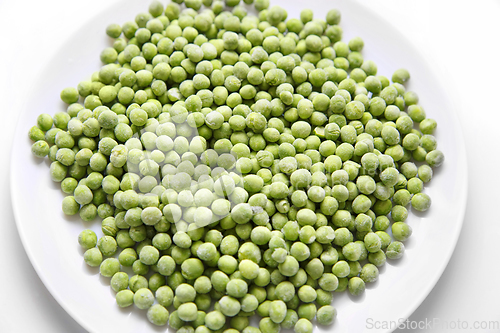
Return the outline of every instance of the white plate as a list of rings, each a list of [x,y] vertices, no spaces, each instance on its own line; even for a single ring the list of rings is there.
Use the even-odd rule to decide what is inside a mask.
[[[429,117],[436,119],[439,125],[437,132],[439,147],[446,154],[446,161],[435,173],[435,177],[425,190],[432,198],[433,205],[426,214],[411,214],[408,221],[415,232],[406,244],[407,250],[404,258],[398,261],[389,261],[381,270],[379,281],[368,286],[365,294],[357,299],[346,294],[336,294],[333,305],[338,309],[338,316],[333,328],[337,332],[387,332],[393,329],[375,329],[375,324],[382,325],[384,321],[396,321],[407,318],[426,297],[443,272],[452,254],[461,229],[466,200],[467,184],[465,150],[459,123],[442,88],[442,79],[435,76],[414,47],[389,24],[356,2],[320,0],[304,4],[298,0],[273,0],[272,4],[280,5],[287,8],[290,17],[297,17],[304,6],[313,9],[317,17],[324,17],[328,9],[335,7],[341,10],[345,42],[355,36],[361,36],[365,42],[364,58],[376,61],[380,73],[389,77],[396,68],[404,67],[410,70],[412,77],[407,88],[416,91]],[[111,41],[103,34],[108,23],[132,20],[138,12],[147,11],[147,4],[141,1],[127,0],[98,14],[86,23],[55,55],[49,65],[36,80],[38,89],[31,92],[21,116],[15,136],[12,157],[12,173],[11,186],[13,207],[19,232],[27,253],[38,274],[48,289],[65,310],[86,329],[92,332],[139,332],[166,331],[148,323],[144,311],[117,308],[108,279],[100,277],[97,269],[92,269],[84,264],[81,250],[77,242],[78,233],[85,228],[91,228],[100,234],[100,222],[85,223],[77,218],[66,218],[61,211],[62,194],[58,184],[52,182],[49,177],[48,162],[32,157],[27,133],[40,113],[52,114],[65,108],[58,94],[65,86],[75,86],[100,67],[99,53]],[[326,331],[332,328],[316,328],[315,331]]]

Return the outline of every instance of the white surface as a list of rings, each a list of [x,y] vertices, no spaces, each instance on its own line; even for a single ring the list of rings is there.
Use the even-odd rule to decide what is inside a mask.
[[[487,94],[494,95],[499,88],[497,80],[499,70],[494,65],[494,55],[498,48],[494,32],[499,30],[495,18],[500,11],[495,2],[483,2],[472,8],[465,3],[453,2],[453,15],[446,2],[436,5],[426,1],[406,2],[402,4],[392,1],[371,1],[368,5],[388,17],[394,17],[391,22],[413,40],[434,65],[436,75],[447,75],[455,85],[451,90],[455,92],[456,111],[462,120],[468,153],[470,187],[465,225],[459,244],[448,268],[432,293],[410,319],[415,320],[439,318],[443,321],[459,320],[468,322],[498,320],[500,286],[488,282],[500,273],[494,254],[495,240],[499,234],[498,218],[494,217],[495,198],[498,179],[487,179],[485,174],[494,172],[492,167],[498,163],[498,156],[490,156],[497,148],[492,144],[498,140],[498,134],[493,133],[498,119],[497,106]],[[2,90],[4,102],[3,123],[14,124],[17,120],[19,105],[32,90],[31,81],[50,56],[50,50],[58,46],[60,40],[64,41],[81,24],[75,23],[91,17],[100,3],[93,1],[60,5],[59,9],[46,10],[59,1],[49,0],[42,3],[31,1],[20,3],[0,4],[2,31],[7,40],[4,45],[12,45],[2,56],[2,63],[7,72],[3,74]],[[3,288],[0,317],[0,332],[78,332],[83,331],[58,305],[51,297],[35,274],[21,246],[13,220],[8,189],[8,164],[4,162],[2,166],[2,199],[0,209],[2,215],[4,242],[8,250],[2,266],[9,269],[0,277]],[[9,156],[14,126],[5,127],[2,136],[5,149],[3,156]],[[19,63],[30,63],[30,68],[20,68]],[[22,38],[22,42],[10,43],[11,38]],[[431,34],[433,30],[440,31],[438,35]],[[483,280],[489,288],[481,287]],[[470,275],[471,271],[483,274]],[[494,332],[499,330],[481,330]]]
[[[112,328],[124,332],[149,332],[154,327],[145,320],[144,311],[117,308],[109,286],[109,279],[99,277],[97,269],[89,269],[82,261],[82,251],[75,240],[83,228],[92,228],[101,237],[100,222],[83,223],[77,218],[66,219],[59,209],[63,197],[58,185],[51,181],[47,171],[47,164],[29,154],[31,142],[25,135],[38,115],[66,109],[57,96],[64,86],[73,86],[98,68],[97,54],[109,43],[108,37],[97,37],[110,22],[123,22],[144,9],[144,4],[132,1],[122,1],[126,10],[104,10],[81,27],[62,47],[35,81],[37,88],[27,101],[16,132],[12,164],[12,198],[21,237],[37,271],[47,287],[64,308],[86,329],[97,332],[105,332]],[[440,85],[440,81],[418,57],[418,51],[389,25],[351,1],[340,1],[336,3],[343,16],[344,39],[348,40],[355,36],[363,36],[366,42],[364,57],[376,61],[379,73],[389,75],[403,65],[414,74],[408,88],[417,91],[428,115],[442,125],[437,132],[440,149],[444,151],[448,162],[436,171],[434,178],[425,191],[432,197],[433,207],[428,213],[411,215],[407,221],[413,228],[413,236],[406,244],[406,255],[398,262],[391,261],[382,269],[379,281],[368,286],[368,291],[361,297],[350,297],[345,293],[337,296],[333,304],[339,310],[334,328],[338,333],[363,331],[366,318],[391,321],[407,317],[420,304],[440,276],[452,253],[461,228],[463,209],[454,210],[454,205],[465,203],[466,182],[461,182],[466,176],[464,144],[457,119]],[[300,7],[289,1],[274,2],[288,7],[290,16],[299,16]],[[328,1],[318,1],[313,8],[317,15],[321,15],[321,8],[328,6]],[[88,40],[88,36],[96,36],[95,40]],[[436,252],[440,254],[430,261]],[[85,53],[80,49],[85,44]]]

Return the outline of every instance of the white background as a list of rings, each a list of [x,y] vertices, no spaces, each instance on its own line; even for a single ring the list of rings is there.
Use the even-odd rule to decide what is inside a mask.
[[[492,0],[467,1],[395,0],[369,0],[362,3],[388,20],[417,46],[439,76],[444,76],[449,83],[448,92],[454,101],[455,110],[461,121],[467,150],[469,173],[469,191],[464,226],[454,254],[442,277],[428,297],[409,319],[413,321],[432,321],[435,317],[444,322],[466,322],[470,328],[477,321],[500,321],[500,267],[497,254],[500,237],[500,218],[498,214],[500,181],[496,167],[500,164],[500,68],[499,64],[500,2]],[[42,333],[85,332],[55,301],[39,279],[31,265],[18,236],[11,206],[9,187],[9,158],[20,105],[34,87],[30,83],[46,65],[55,50],[85,22],[94,15],[117,1],[113,0],[64,1],[58,0],[35,1],[31,0],[15,1],[0,0],[0,34],[2,42],[0,56],[1,146],[3,151],[0,156],[0,247],[2,251],[0,275],[0,332],[13,333],[37,332]],[[498,328],[460,331],[500,332]],[[420,332],[440,332],[436,329],[424,329]]]

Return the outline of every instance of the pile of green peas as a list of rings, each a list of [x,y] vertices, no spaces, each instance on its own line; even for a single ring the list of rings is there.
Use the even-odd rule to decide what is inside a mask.
[[[51,159],[50,175],[66,195],[61,206],[66,215],[79,214],[84,221],[102,218],[102,237],[91,230],[83,230],[77,240],[85,250],[84,261],[110,280],[118,306],[147,310],[147,320],[156,325],[168,325],[184,333],[278,333],[281,327],[300,333],[312,333],[314,320],[321,325],[331,325],[337,313],[331,305],[333,293],[348,290],[354,296],[364,293],[366,283],[377,281],[381,265],[402,257],[412,229],[406,222],[409,206],[418,211],[427,211],[432,201],[422,190],[444,158],[433,135],[437,122],[427,117],[416,93],[404,89],[410,75],[405,69],[396,70],[390,79],[377,74],[377,64],[362,57],[363,41],[359,36],[343,43],[339,10],[329,10],[325,20],[314,18],[311,10],[303,10],[299,18],[287,19],[287,11],[264,0],[199,0],[175,0],[166,6],[154,0],[147,11],[122,25],[112,24],[105,31],[115,41],[99,55],[105,65],[88,80],[61,91],[61,99],[68,104],[67,112],[40,115],[29,132],[34,156]],[[261,317],[258,327],[251,326],[248,318],[256,314]],[[259,12],[257,17],[248,14],[250,3]],[[131,266],[133,277],[122,270]]]

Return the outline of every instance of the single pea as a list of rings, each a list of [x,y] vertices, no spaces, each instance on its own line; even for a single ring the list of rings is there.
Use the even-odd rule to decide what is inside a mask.
[[[153,294],[149,289],[145,288],[140,288],[142,289],[137,290],[134,295],[134,298],[133,298],[135,306],[142,310],[149,309],[153,304],[155,299]]]
[[[392,77],[392,81],[396,83],[400,83],[402,84],[409,80],[410,79],[410,75],[408,71],[405,69],[399,69],[394,72]]]
[[[427,194],[423,193],[417,193],[415,194],[414,194],[411,200],[411,203],[412,207],[418,211],[424,211],[428,210],[431,204],[431,200],[429,196]]]
[[[152,265],[157,263],[159,258],[159,251],[155,247],[148,245],[143,247],[139,253],[139,257],[141,262],[147,265]]]
[[[407,224],[403,222],[395,222],[392,226],[392,232],[395,239],[402,242],[406,241],[411,235],[412,233],[412,228]]]
[[[63,89],[60,94],[60,97],[62,101],[68,104],[74,103],[78,101],[79,96],[78,92],[75,88],[69,87],[64,89]]]
[[[132,266],[135,261],[137,260],[137,255],[135,250],[131,248],[126,248],[121,251],[118,258],[119,261],[122,266],[128,267]]]
[[[415,177],[410,179],[407,184],[407,189],[410,193],[414,194],[419,193],[423,190],[423,183],[421,179]]]
[[[422,165],[418,168],[417,172],[419,180],[420,179],[425,183],[429,182],[432,178],[433,174],[432,168],[430,166],[426,165]]]
[[[140,275],[135,275],[131,277],[129,281],[129,288],[134,292],[142,288],[147,288],[148,286],[148,282],[146,278],[144,276]]]
[[[218,330],[224,326],[226,322],[226,319],[224,315],[219,311],[214,310],[216,311],[207,312],[205,319],[205,324],[209,329],[214,330]]]
[[[126,289],[119,291],[116,295],[116,302],[119,307],[127,307],[132,305],[133,303],[134,293],[130,290]]]
[[[375,282],[378,278],[379,272],[378,268],[374,265],[370,263],[364,265],[362,269],[360,274],[360,278],[366,283]]]
[[[34,156],[41,158],[42,158],[48,155],[49,153],[49,147],[48,143],[44,140],[38,140],[32,145],[31,150]]]
[[[333,322],[335,318],[337,313],[335,308],[329,305],[324,305],[318,309],[316,317],[319,324],[322,325],[329,325]]]
[[[110,284],[112,289],[116,292],[118,292],[124,290],[128,288],[129,278],[127,273],[123,272],[116,272],[111,279]]]
[[[297,333],[312,333],[313,329],[313,327],[312,323],[308,320],[304,318],[302,318],[298,320],[294,327],[294,331]]]
[[[387,248],[386,253],[387,258],[392,259],[398,259],[402,257],[404,253],[405,249],[404,244],[398,241],[397,241],[390,243]]]
[[[358,296],[362,294],[365,290],[365,282],[359,277],[353,277],[349,279],[348,286],[349,292],[354,296]]]
[[[52,128],[53,123],[53,119],[50,115],[46,114],[40,114],[37,118],[37,122],[38,128],[42,130],[43,131],[47,131]]]
[[[169,317],[169,313],[167,309],[163,306],[159,304],[155,304],[148,309],[147,313],[147,317],[149,321],[153,324],[158,326],[162,326],[166,325],[167,322]]]
[[[184,321],[192,321],[196,320],[197,316],[197,307],[195,303],[191,302],[187,302],[180,305],[178,309],[177,308],[177,313],[180,319]]]
[[[91,267],[96,267],[100,266],[103,260],[102,254],[101,253],[98,248],[92,248],[85,251],[84,255],[84,259],[85,263]]]
[[[117,250],[117,244],[116,239],[110,236],[102,236],[97,243],[97,246],[104,256],[111,256],[115,254]]]
[[[63,199],[62,204],[62,209],[64,214],[69,215],[69,216],[74,215],[79,212],[80,208],[80,204],[77,202],[73,196],[67,196]]]
[[[120,270],[120,264],[118,260],[114,258],[106,258],[100,265],[100,272],[102,276],[107,277],[111,277]]]
[[[90,230],[91,229],[86,229],[79,234],[78,239],[79,244],[81,245],[83,249],[87,250],[95,247],[97,243],[97,236],[94,231]]]
[[[433,150],[429,152],[428,152],[425,158],[426,163],[430,165],[428,166],[434,167],[438,167],[443,163],[444,159],[444,154],[439,150]]]
[[[219,301],[220,310],[224,315],[232,317],[239,313],[241,309],[241,305],[239,301],[231,296],[227,296],[227,295],[222,297]]]

